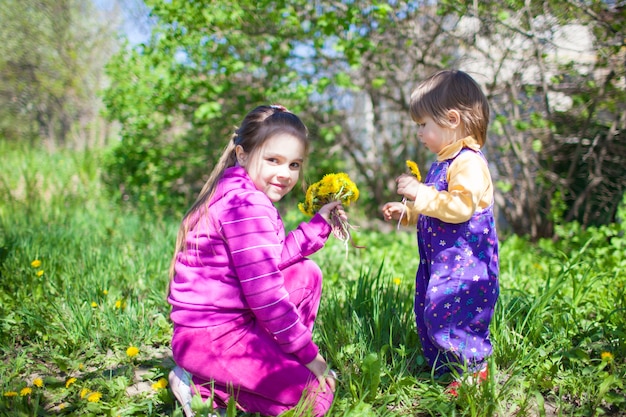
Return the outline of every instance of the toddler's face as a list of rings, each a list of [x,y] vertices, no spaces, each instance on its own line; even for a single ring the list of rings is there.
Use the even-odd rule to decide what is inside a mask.
[[[289,133],[282,132],[272,136],[244,166],[257,189],[264,192],[272,202],[277,202],[290,191],[291,191],[298,181],[305,155],[305,147],[301,140]]]
[[[443,127],[434,122],[433,118],[425,117],[423,119],[418,121],[418,139],[433,153],[437,154],[446,146],[453,143],[455,139],[454,134],[454,129]]]

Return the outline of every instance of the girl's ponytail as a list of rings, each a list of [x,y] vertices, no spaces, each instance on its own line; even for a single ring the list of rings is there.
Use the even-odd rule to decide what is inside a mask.
[[[177,236],[174,253],[169,270],[169,274],[170,280],[174,275],[174,268],[177,254],[185,248],[186,237],[189,230],[192,226],[192,218],[199,218],[193,214],[202,209],[210,199],[214,193],[216,185],[226,169],[235,165],[236,161],[235,146],[235,141],[238,135],[236,131],[228,143],[216,165],[214,167],[208,179],[205,183],[194,203],[184,216],[180,227]]]

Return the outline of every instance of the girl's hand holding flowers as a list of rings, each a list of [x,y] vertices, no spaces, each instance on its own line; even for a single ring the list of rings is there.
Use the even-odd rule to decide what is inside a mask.
[[[308,187],[306,194],[305,202],[299,203],[298,207],[302,213],[311,216],[319,212],[329,223],[332,229],[333,235],[347,245],[348,241],[352,242],[350,231],[353,226],[350,225],[343,207],[355,202],[359,196],[359,191],[355,183],[344,173],[339,173],[335,174],[327,174],[319,181]]]
[[[336,215],[338,216],[341,221],[347,222],[348,220],[347,215],[344,210],[341,201],[335,201],[328,203],[321,207],[318,212],[328,223],[332,225],[331,213],[335,210]]]

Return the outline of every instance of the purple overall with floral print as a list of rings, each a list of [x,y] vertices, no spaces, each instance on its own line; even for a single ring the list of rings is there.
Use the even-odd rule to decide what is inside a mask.
[[[418,333],[422,344],[424,356],[440,375],[454,368],[459,372],[466,368],[473,371],[481,368],[484,361],[493,351],[489,337],[489,327],[499,293],[498,272],[498,243],[492,204],[488,208],[476,212],[469,221],[458,224],[447,223],[432,217],[420,215],[417,224],[417,233],[420,262],[416,278],[415,310]],[[440,191],[448,189],[447,170],[455,158],[433,163],[424,182]],[[457,156],[464,152],[476,152],[465,147]]]

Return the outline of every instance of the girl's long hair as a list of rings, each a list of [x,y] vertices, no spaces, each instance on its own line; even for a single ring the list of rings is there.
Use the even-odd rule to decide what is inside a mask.
[[[248,113],[243,120],[240,127],[236,129],[218,161],[195,201],[184,216],[178,231],[175,248],[169,271],[170,281],[173,277],[175,272],[175,266],[178,253],[185,250],[187,235],[190,229],[194,227],[200,216],[208,214],[208,205],[215,192],[218,183],[227,168],[235,166],[237,160],[235,150],[237,146],[242,146],[243,150],[252,158],[268,139],[278,133],[290,133],[300,140],[305,146],[305,155],[308,154],[309,147],[308,130],[301,120],[294,114],[288,111],[285,107],[276,105],[257,107]]]

